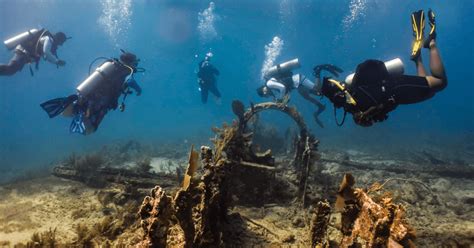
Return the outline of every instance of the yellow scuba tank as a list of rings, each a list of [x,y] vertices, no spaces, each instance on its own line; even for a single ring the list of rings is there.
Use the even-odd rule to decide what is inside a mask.
[[[389,74],[389,75],[393,76],[402,75],[404,72],[404,65],[400,58],[397,58],[384,62],[386,68]],[[352,73],[345,78],[344,82],[346,85],[350,85],[352,82],[355,73]]]
[[[37,33],[41,31],[42,30],[32,29],[31,30],[24,32],[15,36],[4,41],[4,43],[8,50],[13,50],[17,45],[21,44],[26,41],[31,37],[36,35]]]
[[[81,96],[86,97],[90,94],[105,81],[113,77],[116,72],[119,68],[119,64],[114,61],[107,61],[100,66],[86,79],[79,85],[76,89]]]
[[[291,60],[277,65],[273,66],[269,69],[267,71],[264,76],[266,78],[270,78],[280,73],[285,72],[291,71],[300,67],[302,67],[301,66],[297,57],[296,59]]]

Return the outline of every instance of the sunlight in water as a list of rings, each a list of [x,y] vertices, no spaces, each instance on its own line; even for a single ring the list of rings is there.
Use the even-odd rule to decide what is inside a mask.
[[[120,44],[119,44],[121,37],[127,37],[126,31],[127,32],[131,25],[131,21],[132,11],[131,7],[132,3],[132,0],[101,0],[102,10],[102,14],[98,21],[104,29],[113,43],[116,47],[120,47]]]
[[[207,42],[212,40],[217,37],[217,32],[214,25],[218,17],[214,12],[215,10],[215,6],[214,2],[210,2],[209,7],[201,12],[198,13],[198,29],[200,36],[201,41],[203,42]]]
[[[265,58],[261,71],[261,77],[263,80],[265,72],[271,67],[272,67],[275,61],[280,54],[283,48],[284,42],[282,39],[277,36],[275,36],[272,41],[269,44],[265,45]]]

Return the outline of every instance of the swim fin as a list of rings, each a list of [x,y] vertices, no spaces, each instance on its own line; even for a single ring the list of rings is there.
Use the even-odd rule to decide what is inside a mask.
[[[420,55],[423,41],[423,32],[425,25],[425,20],[424,13],[423,9],[418,11],[414,12],[411,14],[411,18],[413,33],[414,38],[412,46],[411,58],[412,60],[416,60]]]
[[[430,9],[428,11],[428,18],[430,26],[430,32],[428,37],[424,42],[423,48],[429,48],[431,40],[436,39],[436,23],[435,16],[434,12]]]
[[[79,113],[75,115],[71,123],[70,128],[70,132],[73,133],[77,133],[85,135],[86,131],[86,128],[83,119],[83,113]]]
[[[68,106],[78,99],[78,95],[71,95],[71,96],[60,98],[53,99],[40,104],[40,105],[47,113],[50,118],[53,118],[57,116],[63,112]]]
[[[338,77],[341,72],[342,74],[343,70],[336,66],[331,64],[320,64],[322,65],[318,65],[313,68],[313,73],[315,77],[319,78],[320,76],[320,72],[323,70],[325,70],[329,72],[335,76],[336,77]]]

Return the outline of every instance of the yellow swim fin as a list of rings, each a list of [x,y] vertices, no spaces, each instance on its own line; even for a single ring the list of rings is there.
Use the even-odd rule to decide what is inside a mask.
[[[414,38],[412,46],[411,58],[412,60],[416,60],[420,54],[421,48],[422,48],[424,35],[423,32],[425,25],[425,20],[424,13],[423,9],[418,11],[414,12],[411,14],[411,18],[413,33]]]

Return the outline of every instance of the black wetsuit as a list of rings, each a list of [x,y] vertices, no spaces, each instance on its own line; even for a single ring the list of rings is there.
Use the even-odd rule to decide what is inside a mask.
[[[199,71],[197,75],[200,80],[199,84],[201,89],[201,99],[202,103],[206,103],[208,98],[208,93],[209,91],[217,97],[220,99],[221,95],[216,85],[216,77],[214,77],[219,75],[219,71],[211,64],[207,61],[204,60],[199,63]]]
[[[348,112],[353,113],[359,113],[364,112],[374,107],[378,107],[379,109],[373,118],[376,121],[382,121],[387,118],[387,114],[401,104],[410,104],[424,101],[432,96],[432,92],[425,77],[404,75],[390,76],[383,62],[376,60],[368,60],[358,65],[352,83],[347,89],[356,102],[356,105],[345,104],[344,108]]]
[[[23,66],[29,62],[29,56],[24,53],[18,50],[15,50],[14,55],[10,60],[8,64],[0,64],[0,75],[8,76],[12,75],[21,70],[22,70]]]
[[[124,90],[124,83],[127,77],[131,73],[130,69],[119,62],[115,61],[117,66],[114,73],[115,77],[111,78],[97,88],[94,93],[87,97],[88,107],[90,113],[89,118],[92,125],[97,129],[100,123],[107,112],[112,109],[115,110],[118,106],[118,101],[120,97]]]

